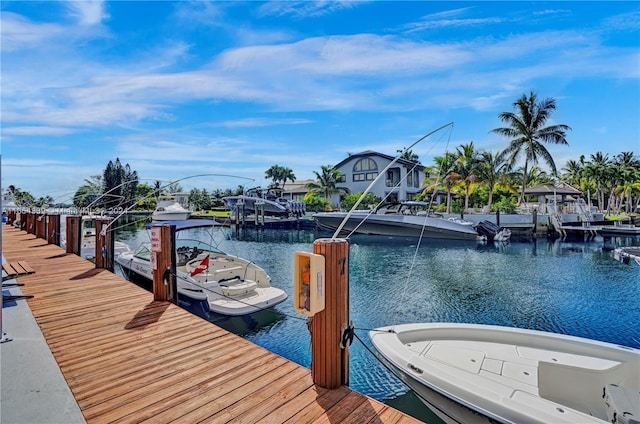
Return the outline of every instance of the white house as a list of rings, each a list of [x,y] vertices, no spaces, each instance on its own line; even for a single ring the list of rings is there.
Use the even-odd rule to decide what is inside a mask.
[[[425,167],[419,163],[403,159],[398,159],[375,184],[369,192],[387,201],[405,201],[412,200],[421,190],[421,185],[425,178]],[[347,188],[350,193],[364,192],[367,188],[389,164],[393,161],[395,157],[369,150],[357,154],[353,154],[333,167],[342,173],[342,178],[336,186]],[[340,202],[340,194],[331,195],[331,204],[336,208]]]

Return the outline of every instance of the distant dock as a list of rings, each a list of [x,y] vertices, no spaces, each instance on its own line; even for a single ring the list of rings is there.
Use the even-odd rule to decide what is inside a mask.
[[[169,302],[154,301],[151,293],[89,262],[23,230],[2,225],[3,254],[8,262],[26,261],[34,272],[19,278],[24,293],[32,297],[27,302],[87,423],[124,422],[232,422],[246,423],[265,422],[416,423],[420,421],[344,386],[332,390],[319,387],[313,383],[310,370],[249,342],[198,317]],[[24,408],[30,408],[26,398]]]

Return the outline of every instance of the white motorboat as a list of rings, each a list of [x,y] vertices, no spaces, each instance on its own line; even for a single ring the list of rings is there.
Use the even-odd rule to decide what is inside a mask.
[[[399,378],[411,388],[430,409],[448,423],[496,422],[515,423],[638,423],[640,419],[640,350],[577,337],[531,330],[477,324],[421,323],[384,327],[370,331],[370,337],[381,358]]]
[[[627,246],[625,247],[619,247],[614,249],[612,253],[613,258],[618,261],[622,263],[627,264],[631,263],[631,261],[635,261],[640,266],[640,247],[635,247]]]
[[[188,219],[191,213],[188,209],[185,208],[174,198],[170,196],[168,197],[160,197],[158,200],[157,205],[152,215],[152,221],[163,221],[184,220]]]
[[[222,199],[231,212],[231,214],[236,216],[242,213],[249,215],[257,213],[262,213],[268,216],[278,216],[282,217],[293,216],[303,216],[306,210],[306,206],[304,202],[293,201],[281,196],[282,190],[277,187],[271,186],[266,189],[258,187],[247,190],[244,194],[235,196],[227,196]]]
[[[260,267],[251,261],[235,256],[230,255],[207,243],[197,240],[176,238],[176,269],[178,294],[195,300],[206,301],[210,311],[224,315],[236,316],[249,314],[275,306],[287,299],[287,294],[282,290],[271,285],[271,277]],[[150,263],[151,251],[151,242],[146,242],[139,245],[136,250],[129,250],[118,255],[114,260],[129,278],[140,277],[150,283],[154,278]],[[200,219],[166,222],[170,225],[176,225],[176,233],[185,229],[217,225],[214,221]]]
[[[463,240],[477,240],[480,236],[471,223],[458,220],[451,220],[429,215],[427,211],[428,202],[408,201],[388,205],[371,211],[353,211],[344,225],[341,232],[348,234],[361,234],[391,236],[433,238]],[[336,231],[347,217],[348,212],[323,212],[312,215],[321,230]]]

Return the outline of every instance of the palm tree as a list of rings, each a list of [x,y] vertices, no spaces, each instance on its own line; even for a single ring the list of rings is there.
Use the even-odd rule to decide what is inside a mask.
[[[561,175],[561,180],[571,185],[575,186],[580,185],[581,180],[584,167],[584,156],[582,156],[580,161],[572,160],[568,160],[565,167],[561,169],[565,172]]]
[[[596,197],[599,209],[604,211],[605,207],[605,194],[608,177],[608,169],[611,165],[611,161],[608,156],[608,155],[601,152],[597,152],[594,154],[590,155],[590,159],[585,166],[582,174],[587,178],[592,180],[596,187]]]
[[[551,155],[542,143],[548,143],[568,145],[566,138],[566,132],[572,128],[563,124],[544,126],[550,116],[552,111],[556,109],[555,99],[545,99],[539,102],[535,93],[531,91],[528,98],[525,94],[513,104],[516,112],[504,112],[498,115],[501,121],[509,125],[509,127],[497,128],[490,131],[512,139],[505,151],[514,162],[523,152],[525,159],[523,178],[519,202],[524,202],[524,191],[527,185],[528,168],[530,163],[537,164],[540,158],[550,166],[553,175],[557,174],[556,166]]]
[[[447,191],[446,213],[450,213],[451,201],[451,190],[460,180],[459,175],[454,170],[457,157],[456,154],[447,151],[444,156],[438,156],[434,158],[435,165],[429,168],[427,173],[428,177],[423,184],[427,186],[422,193],[425,194],[432,191],[432,198],[437,195],[439,187],[444,186]]]
[[[278,165],[272,165],[270,168],[265,171],[265,178],[270,179],[272,180],[273,184],[277,186],[281,178],[280,176],[282,167]]]
[[[284,192],[284,188],[287,181],[295,182],[296,178],[296,177],[291,169],[287,167],[282,167],[281,169],[281,173],[280,177],[282,182],[282,189]]]
[[[490,212],[491,208],[494,189],[499,180],[507,173],[509,166],[508,162],[506,161],[504,152],[499,152],[494,155],[491,151],[482,151],[480,154],[480,163],[477,170],[477,174],[481,180],[488,186],[489,189],[488,208]]]
[[[402,149],[398,149],[396,152],[401,154],[400,158],[407,160],[418,163],[420,162],[419,157],[418,155],[411,150]]]
[[[337,184],[342,176],[341,172],[330,165],[321,165],[321,173],[314,171],[317,181],[308,183],[306,187],[311,192],[317,194],[322,194],[327,201],[331,195],[337,193],[348,193],[348,189],[343,187],[337,187]]]
[[[467,144],[460,145],[456,150],[457,158],[454,167],[455,171],[464,182],[465,186],[465,198],[464,211],[467,212],[470,205],[468,205],[471,185],[473,183],[478,179],[479,155],[478,151],[474,147],[473,140]]]

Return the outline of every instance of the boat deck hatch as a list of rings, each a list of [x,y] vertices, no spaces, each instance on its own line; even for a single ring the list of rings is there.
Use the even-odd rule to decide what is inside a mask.
[[[479,373],[485,357],[485,353],[481,351],[467,349],[453,346],[438,344],[434,343],[425,353],[425,357],[437,360],[441,362],[463,370],[470,373]]]

